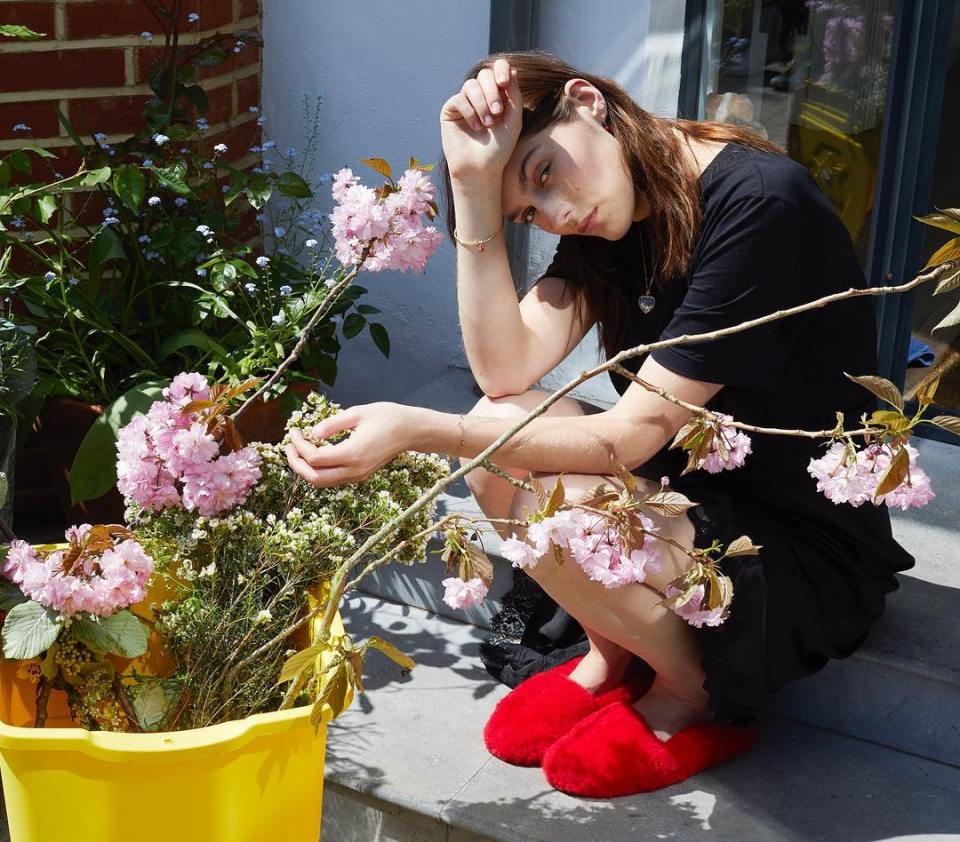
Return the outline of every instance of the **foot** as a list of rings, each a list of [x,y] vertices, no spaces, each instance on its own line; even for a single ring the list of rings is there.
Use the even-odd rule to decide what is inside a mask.
[[[653,732],[660,740],[665,742],[677,733],[698,722],[712,721],[712,716],[706,705],[705,691],[700,699],[689,699],[680,697],[664,690],[659,684],[655,683],[648,692],[633,704],[634,709],[644,717]]]
[[[603,693],[615,687],[623,678],[630,663],[631,655],[625,649],[623,657],[605,657],[592,647],[567,677],[593,694]]]

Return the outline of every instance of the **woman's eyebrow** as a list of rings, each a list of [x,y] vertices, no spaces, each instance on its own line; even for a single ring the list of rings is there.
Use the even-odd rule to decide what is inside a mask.
[[[523,189],[526,189],[528,179],[526,173],[527,164],[533,154],[541,147],[538,143],[527,152],[520,164],[519,177],[520,184]],[[508,218],[511,222],[515,221],[515,217],[520,213],[522,209],[518,209],[509,214]]]

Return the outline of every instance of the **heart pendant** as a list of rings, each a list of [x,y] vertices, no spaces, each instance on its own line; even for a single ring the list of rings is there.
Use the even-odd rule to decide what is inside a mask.
[[[638,300],[638,304],[642,313],[647,314],[651,312],[654,309],[656,302],[655,296],[648,295],[641,295]]]

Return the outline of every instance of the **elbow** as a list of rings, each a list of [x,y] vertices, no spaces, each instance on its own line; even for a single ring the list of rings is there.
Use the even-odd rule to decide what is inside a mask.
[[[529,386],[520,387],[519,384],[510,384],[502,379],[498,380],[476,377],[476,382],[479,387],[487,398],[494,399],[523,394],[529,390]]]

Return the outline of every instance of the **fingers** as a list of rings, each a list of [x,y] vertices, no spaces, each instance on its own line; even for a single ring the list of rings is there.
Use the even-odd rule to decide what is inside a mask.
[[[482,68],[475,79],[468,79],[463,85],[460,92],[449,99],[445,104],[441,115],[442,119],[461,119],[474,131],[492,127],[504,112],[505,89],[513,89],[518,76],[505,59],[497,59],[492,68]]]
[[[357,481],[350,469],[345,467],[315,468],[309,464],[298,452],[294,445],[288,445],[285,449],[289,464],[294,472],[315,487],[328,487]]]

